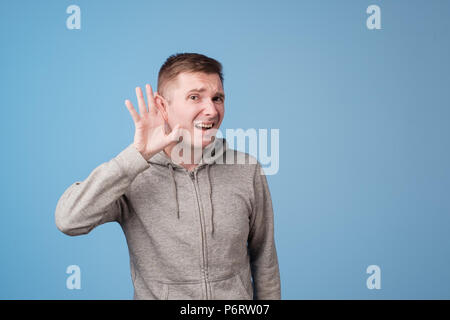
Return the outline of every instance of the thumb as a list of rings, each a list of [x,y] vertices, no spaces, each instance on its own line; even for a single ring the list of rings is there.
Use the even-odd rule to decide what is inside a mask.
[[[172,129],[172,130],[167,137],[168,137],[171,142],[179,142],[180,138],[182,135],[181,128],[179,124],[176,124]]]

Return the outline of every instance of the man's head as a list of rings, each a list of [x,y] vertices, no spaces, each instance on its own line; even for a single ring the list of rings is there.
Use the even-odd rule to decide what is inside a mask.
[[[157,94],[155,98],[158,108],[166,122],[173,128],[176,124],[189,133],[188,137],[183,136],[184,141],[194,146],[203,148],[210,143],[219,128],[224,116],[224,103],[225,97],[223,87],[222,65],[218,61],[200,54],[192,53],[183,53],[170,56],[162,66],[159,72]]]

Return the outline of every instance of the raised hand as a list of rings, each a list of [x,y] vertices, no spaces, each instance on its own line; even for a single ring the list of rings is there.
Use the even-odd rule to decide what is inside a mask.
[[[166,134],[163,116],[156,103],[151,86],[147,83],[146,88],[146,92],[148,103],[148,110],[144,99],[142,89],[139,87],[136,88],[136,94],[138,102],[140,115],[137,113],[130,100],[126,100],[125,104],[131,115],[135,125],[135,134],[133,144],[146,160],[150,159],[154,155],[169,145],[177,143],[181,135],[180,126],[178,125],[174,126],[171,132]]]

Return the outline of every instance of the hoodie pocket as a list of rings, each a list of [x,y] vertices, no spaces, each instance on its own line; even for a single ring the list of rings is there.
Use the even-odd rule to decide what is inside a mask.
[[[134,299],[139,300],[163,300],[167,299],[167,289],[168,289],[166,284],[155,280],[145,281],[139,278],[135,278],[140,281],[134,281]]]
[[[217,300],[252,300],[252,295],[249,293],[251,288],[247,288],[239,273],[225,279],[211,282],[212,299]]]
[[[164,300],[204,300],[203,291],[203,283],[190,283],[186,284],[182,283],[180,284],[174,283],[169,284],[165,284],[161,295]]]

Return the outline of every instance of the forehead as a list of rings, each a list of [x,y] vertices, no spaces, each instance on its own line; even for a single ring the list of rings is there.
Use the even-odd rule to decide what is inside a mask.
[[[223,92],[222,83],[218,74],[210,74],[199,72],[193,73],[189,73],[185,72],[179,74],[174,80],[173,84],[173,88],[183,93],[187,92],[193,89],[205,88],[206,91],[217,92]]]

